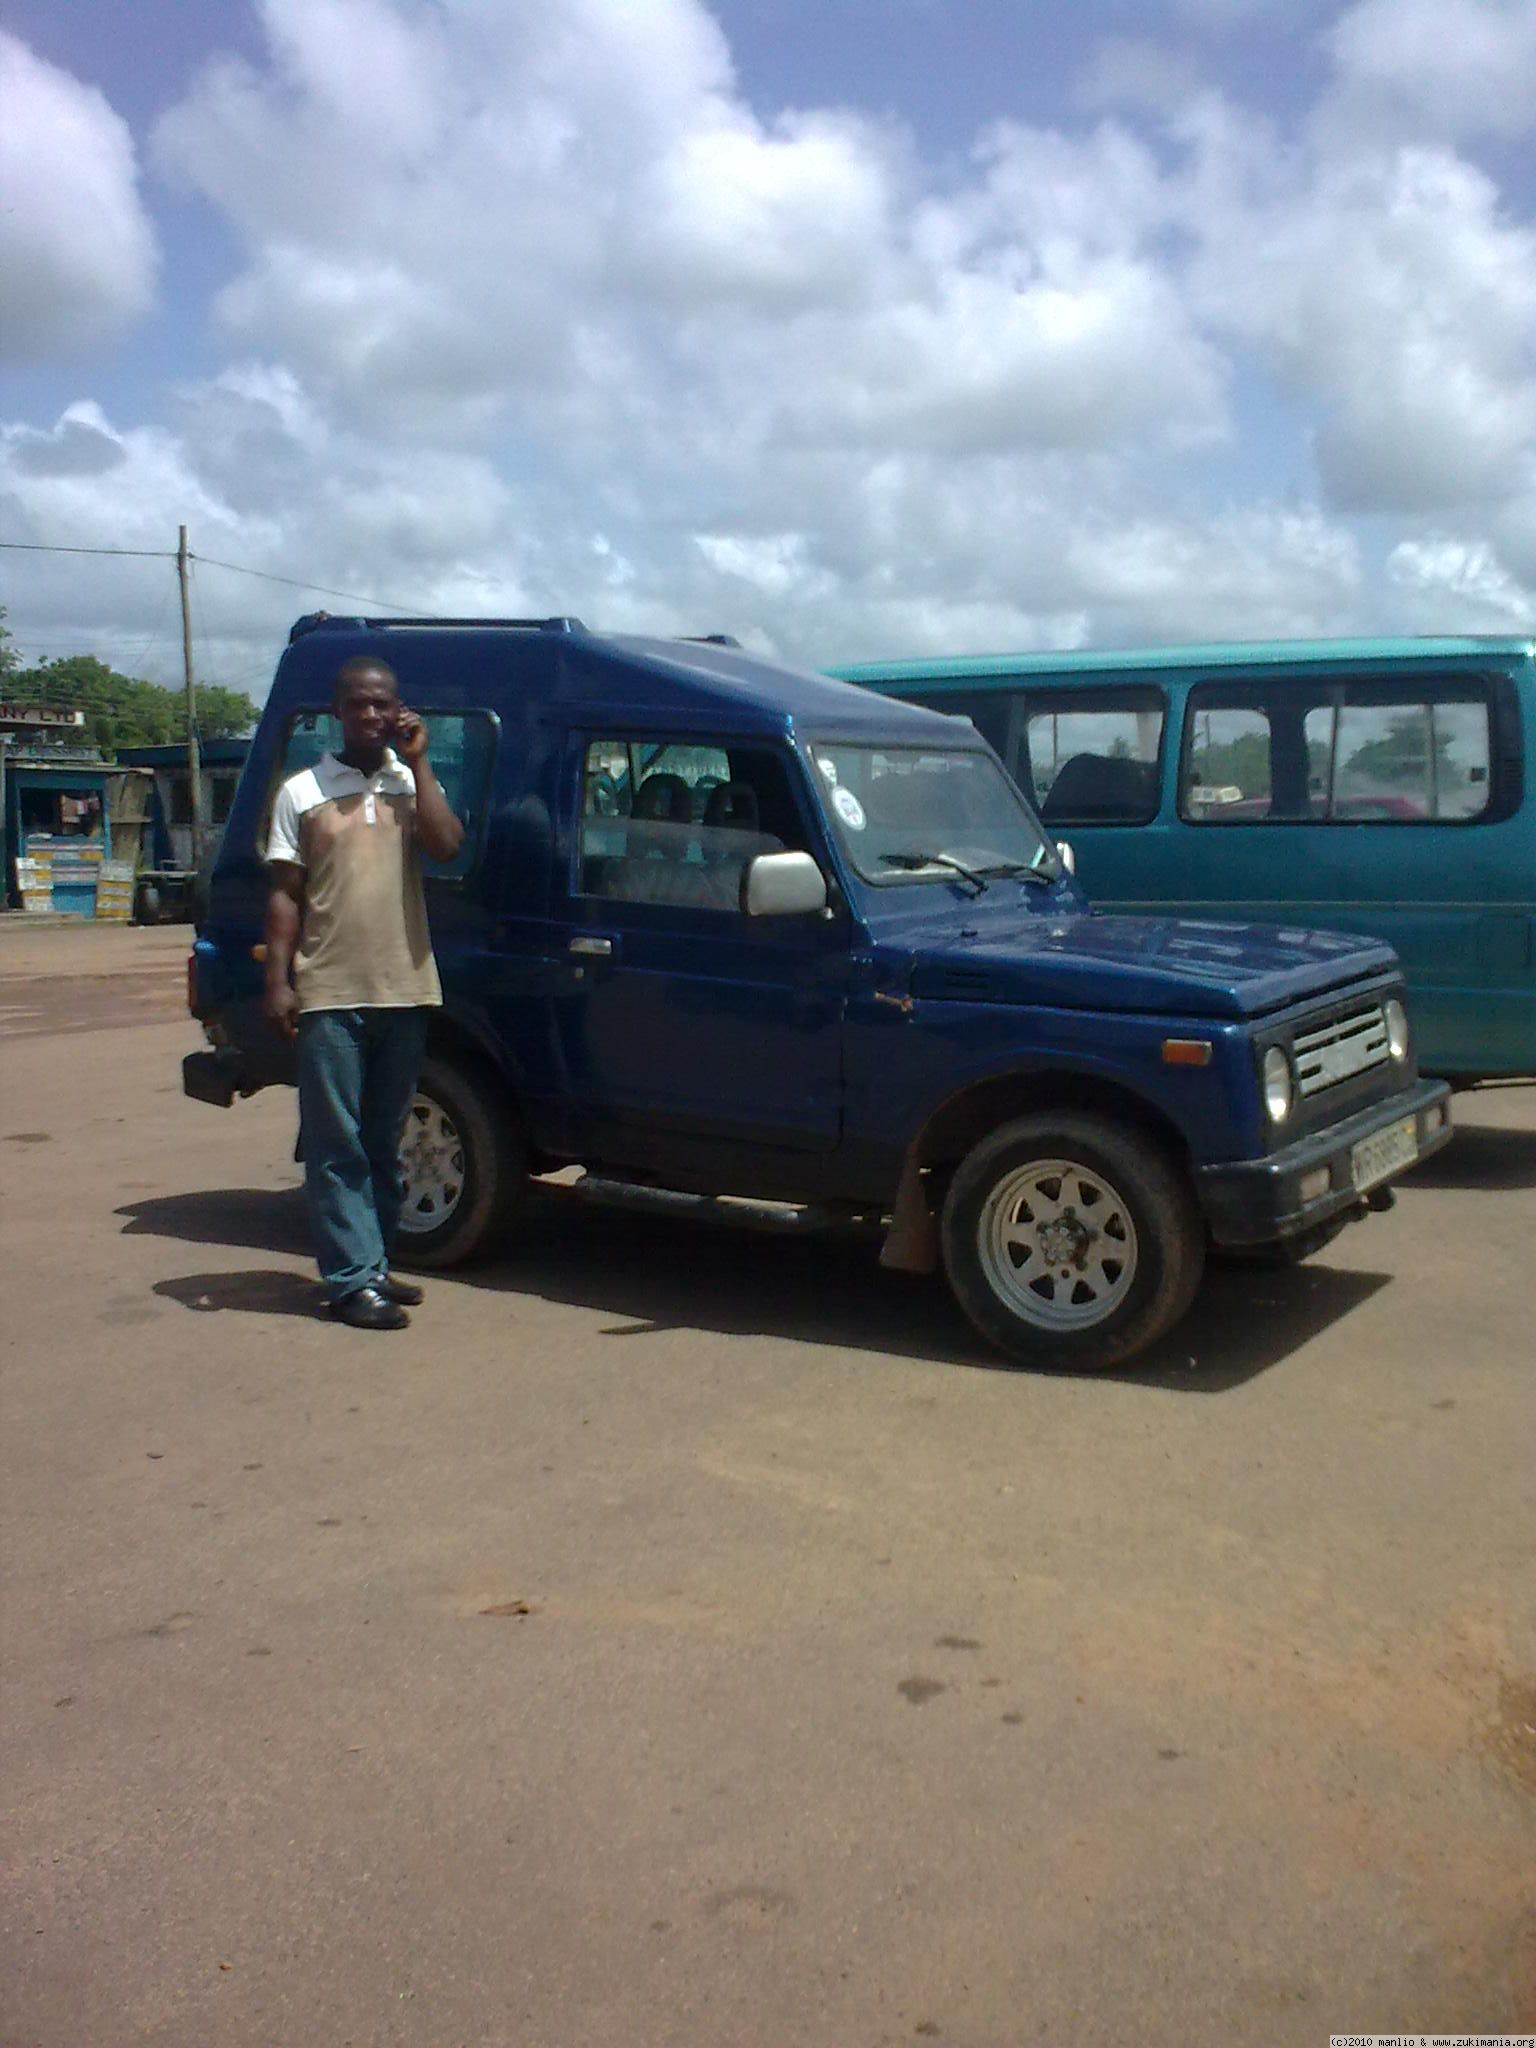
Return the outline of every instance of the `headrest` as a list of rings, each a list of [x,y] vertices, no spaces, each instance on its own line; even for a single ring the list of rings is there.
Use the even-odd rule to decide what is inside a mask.
[[[705,806],[702,822],[705,827],[733,829],[756,832],[759,827],[759,807],[756,791],[746,782],[732,781],[719,785],[710,791]]]
[[[648,776],[640,783],[635,796],[632,815],[637,819],[675,823],[691,823],[693,818],[693,799],[689,787],[682,777],[673,773],[659,772]]]

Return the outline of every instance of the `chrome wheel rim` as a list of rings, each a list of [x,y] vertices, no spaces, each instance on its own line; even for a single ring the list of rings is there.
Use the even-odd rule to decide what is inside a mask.
[[[1138,1238],[1130,1212],[1121,1195],[1103,1175],[1074,1161],[1037,1160],[1004,1176],[988,1194],[978,1221],[978,1252],[984,1276],[997,1298],[1014,1314],[1038,1329],[1060,1333],[1099,1325],[1122,1305],[1133,1285],[1138,1263]]]
[[[454,1214],[464,1198],[466,1178],[464,1147],[458,1128],[440,1103],[418,1091],[406,1116],[398,1155],[405,1186],[398,1228],[402,1236],[421,1235],[438,1229]]]

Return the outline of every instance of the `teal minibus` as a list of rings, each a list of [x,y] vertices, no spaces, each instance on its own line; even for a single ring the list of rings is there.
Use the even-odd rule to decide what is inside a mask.
[[[1526,638],[1441,638],[1210,645],[917,660],[839,667],[833,673],[879,692],[971,719],[997,751],[1052,833],[1070,844],[1089,899],[1106,910],[1361,932],[1387,940],[1400,955],[1411,991],[1421,1069],[1459,1083],[1536,1075],[1536,793],[1530,789],[1536,716],[1536,641]]]

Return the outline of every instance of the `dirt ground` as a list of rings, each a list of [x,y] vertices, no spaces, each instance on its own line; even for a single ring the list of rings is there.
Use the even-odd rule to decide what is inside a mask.
[[[1110,2042],[1312,2048],[1336,2031],[1536,2029],[1536,1282],[1536,1088],[1458,1098],[1459,1136],[1399,1200],[1291,1274],[1214,1273],[1187,1324],[1138,1371],[1100,1379],[1010,1373],[982,1356],[939,1283],[880,1272],[867,1245],[743,1234],[549,1198],[503,1261],[434,1285],[408,1334],[369,1337],[318,1318],[285,1094],[218,1111],[182,1098],[184,930],[141,931],[0,931],[0,1116],[5,1880],[0,1902],[0,2038],[11,2048],[517,2044],[517,2048],[850,2048],[929,2040],[966,2048]]]

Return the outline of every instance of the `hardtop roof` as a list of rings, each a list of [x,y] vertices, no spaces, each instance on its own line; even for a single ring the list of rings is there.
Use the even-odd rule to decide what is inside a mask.
[[[404,620],[329,618],[300,620],[283,661],[297,684],[363,653],[374,653],[400,667],[406,688],[408,671],[451,645],[460,674],[493,664],[503,674],[509,641],[521,642],[534,657],[523,669],[529,684],[554,701],[589,704],[602,711],[632,717],[686,716],[695,724],[715,711],[734,729],[779,734],[791,727],[805,735],[911,744],[982,744],[946,715],[885,698],[823,673],[797,669],[720,641],[594,633],[567,617],[548,621]]]
[[[1516,636],[1440,636],[1194,643],[1123,649],[1045,650],[834,665],[828,672],[855,682],[953,680],[1017,676],[1130,675],[1186,668],[1301,668],[1313,665],[1473,662],[1492,658],[1530,660],[1536,656],[1536,638]]]

